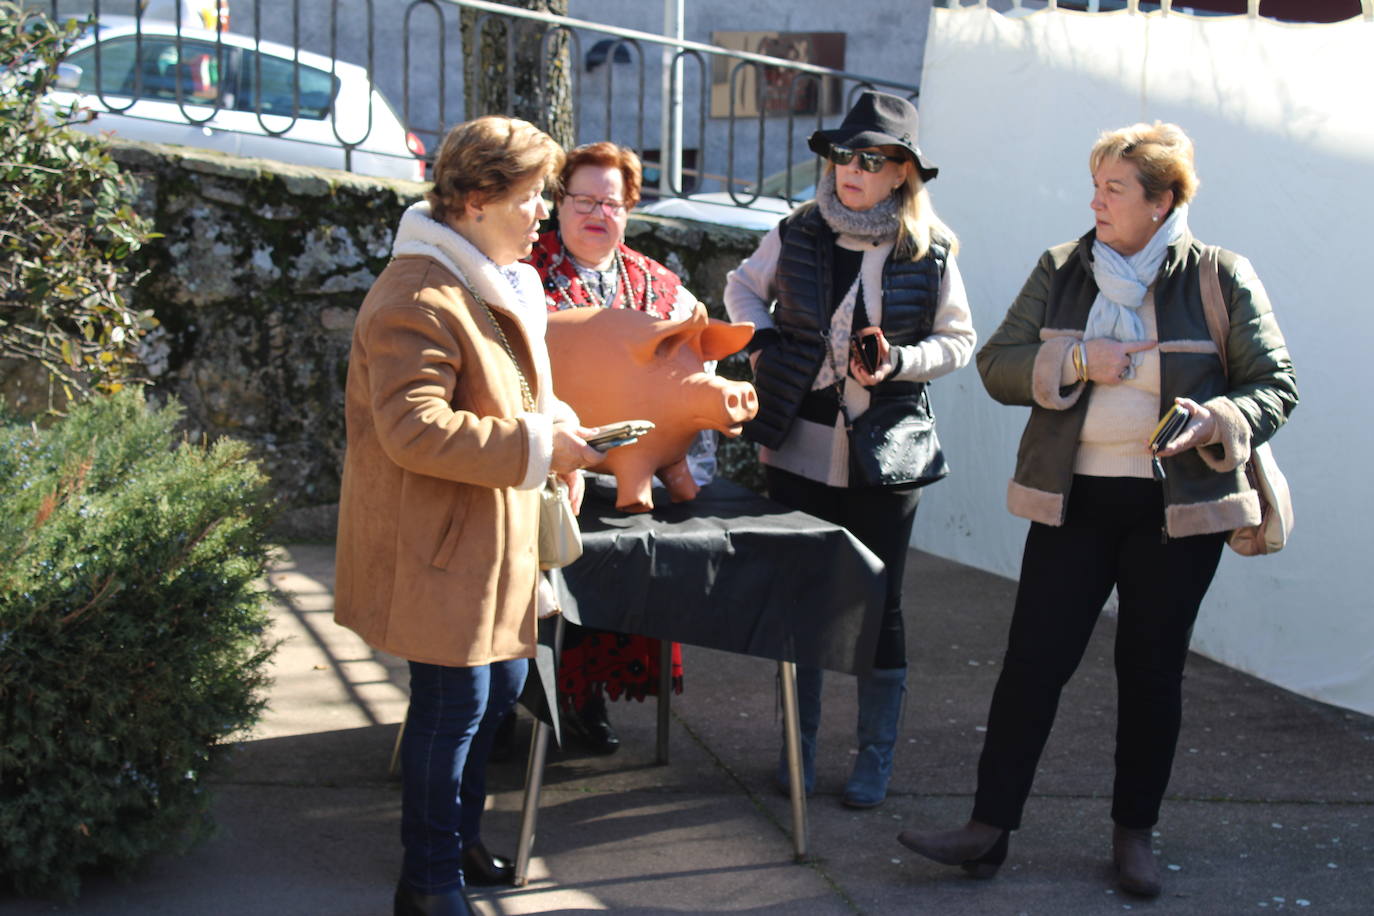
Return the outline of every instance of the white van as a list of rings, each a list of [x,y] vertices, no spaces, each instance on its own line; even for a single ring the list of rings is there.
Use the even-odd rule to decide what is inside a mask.
[[[144,20],[140,30],[131,20],[117,24],[109,16],[100,31],[79,41],[59,68],[58,89],[50,94],[55,105],[75,104],[91,112],[91,121],[72,125],[89,133],[109,133],[133,139],[192,146],[300,164],[344,169],[366,175],[424,180],[423,143],[404,126],[389,103],[369,81],[366,68],[234,33],[182,28],[178,37],[176,23]]]

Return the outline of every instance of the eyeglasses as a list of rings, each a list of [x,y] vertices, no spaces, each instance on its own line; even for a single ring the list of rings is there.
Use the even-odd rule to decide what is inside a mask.
[[[871,173],[877,173],[883,170],[887,162],[899,163],[904,161],[900,158],[867,151],[859,152],[843,146],[831,145],[827,158],[836,165],[843,166],[849,164],[857,155],[859,159],[859,167],[864,171]]]
[[[624,202],[613,199],[599,199],[588,195],[570,194],[563,199],[570,204],[573,210],[579,214],[588,215],[598,208],[603,209],[608,216],[615,217],[621,215],[626,209]]]

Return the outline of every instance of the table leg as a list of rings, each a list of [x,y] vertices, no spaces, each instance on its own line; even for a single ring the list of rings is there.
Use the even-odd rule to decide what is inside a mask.
[[[672,642],[668,640],[660,640],[660,676],[657,703],[657,764],[666,766],[669,762],[670,715],[672,690]]]
[[[528,759],[520,829],[514,865],[514,885],[520,887],[527,883],[528,871],[537,825],[538,811],[549,739],[552,727],[536,717],[534,723],[530,752]],[[565,623],[561,615],[557,618],[554,642],[555,647],[562,647]],[[558,716],[557,703],[549,711],[550,716]],[[558,655],[555,649],[555,661]]]
[[[517,887],[526,885],[530,860],[537,827],[538,809],[542,785],[544,767],[551,727],[536,718],[527,769],[520,830],[514,867],[514,883]]]
[[[793,823],[794,852],[796,861],[805,861],[807,854],[807,817],[804,778],[802,766],[795,663],[789,662],[779,662],[779,676],[782,688],[785,742],[788,767]]]

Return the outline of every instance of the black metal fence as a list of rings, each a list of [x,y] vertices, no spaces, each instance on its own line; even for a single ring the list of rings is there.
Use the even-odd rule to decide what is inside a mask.
[[[449,126],[487,112],[491,98],[515,99],[531,85],[543,104],[526,115],[549,130],[558,99],[571,119],[570,142],[612,139],[638,149],[646,161],[646,190],[674,194],[720,187],[742,205],[752,202],[765,173],[810,160],[804,138],[839,115],[862,88],[879,88],[916,99],[917,85],[597,23],[514,8],[485,0],[189,0],[37,0],[27,3],[59,18],[93,16],[106,24],[121,15],[132,34],[133,61],[118,57],[122,80],[107,74],[118,52],[98,40],[79,79],[107,111],[136,117],[135,102],[152,98],[172,104],[185,127],[206,129],[214,117],[244,146],[263,150],[259,137],[339,149],[341,165],[360,171],[361,155],[378,146],[378,114],[341,111],[358,100],[344,93],[346,62],[362,67],[367,86],[388,98],[415,149],[423,145],[432,153]],[[308,138],[299,127],[307,122],[320,122]],[[197,144],[196,130],[187,130],[185,142]],[[791,196],[792,189],[784,182],[780,196]],[[382,155],[409,155],[391,148]]]

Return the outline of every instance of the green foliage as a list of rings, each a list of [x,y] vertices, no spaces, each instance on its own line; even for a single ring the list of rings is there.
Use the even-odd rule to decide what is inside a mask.
[[[185,848],[211,827],[205,781],[227,741],[251,727],[264,705],[265,667],[274,646],[265,635],[268,618],[260,577],[265,563],[265,479],[239,442],[223,439],[209,447],[175,442],[179,408],[149,409],[139,393],[127,392],[87,400],[46,429],[12,423],[0,428],[0,836],[0,877],[21,892],[75,896],[83,870],[104,866],[119,874],[154,853]]]
[[[122,260],[152,238],[151,224],[133,211],[137,188],[108,155],[103,141],[66,126],[84,115],[74,110],[60,110],[43,96],[56,85],[57,65],[83,28],[72,19],[61,25],[10,2],[0,2],[0,211],[0,356],[35,360],[59,381],[69,401],[97,391],[117,391],[138,368],[134,345],[157,323],[151,312],[132,309],[122,292],[138,278],[123,278]]]

